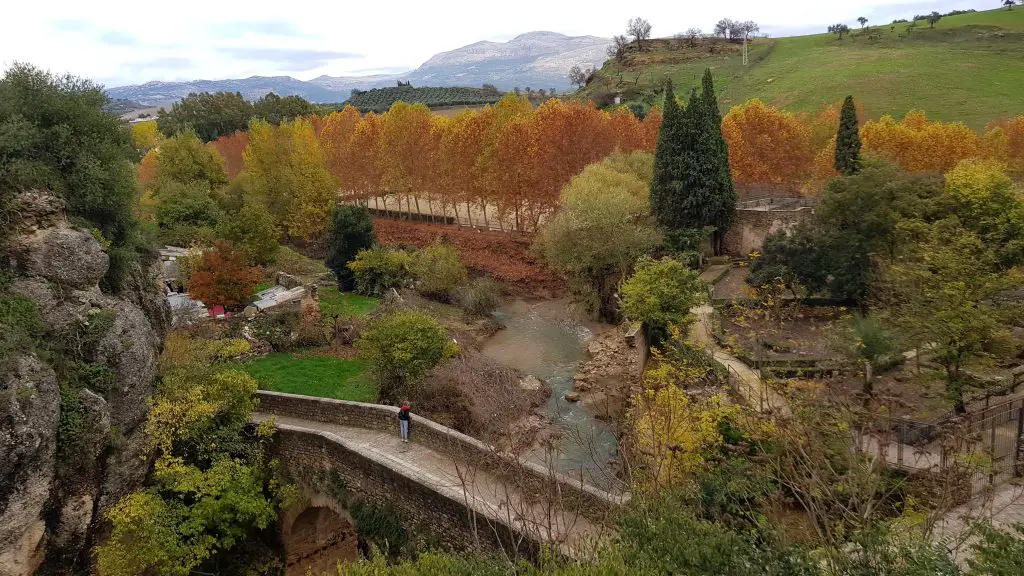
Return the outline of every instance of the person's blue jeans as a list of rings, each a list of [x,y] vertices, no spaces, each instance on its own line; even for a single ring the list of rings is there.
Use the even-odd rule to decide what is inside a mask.
[[[401,438],[404,440],[408,440],[409,430],[409,420],[400,420],[400,428]]]

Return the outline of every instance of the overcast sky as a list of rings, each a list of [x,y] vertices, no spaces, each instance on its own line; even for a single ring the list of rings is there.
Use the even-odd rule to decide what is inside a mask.
[[[0,11],[0,61],[5,67],[16,61],[26,61],[46,69],[89,77],[108,86],[174,80],[239,78],[255,75],[289,75],[305,80],[324,74],[335,76],[399,72],[415,68],[432,55],[481,40],[504,41],[526,31],[546,30],[572,35],[610,36],[622,32],[629,17],[642,16],[652,23],[654,36],[668,36],[694,26],[709,30],[722,17],[759,22],[762,31],[778,36],[824,31],[826,25],[840,21],[855,26],[857,17],[863,15],[876,24],[935,10],[997,8],[996,0],[938,0],[932,3],[915,0],[849,0],[837,3],[818,0],[704,2],[700,1],[660,0],[639,3],[616,0],[563,0],[559,2],[506,2],[458,0],[365,0],[353,3],[336,0],[306,0],[295,2],[252,0],[176,0],[153,3],[116,0],[9,0]]]

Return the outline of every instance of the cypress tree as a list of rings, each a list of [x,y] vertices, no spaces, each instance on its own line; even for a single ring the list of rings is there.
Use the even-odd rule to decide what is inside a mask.
[[[841,174],[845,176],[856,175],[860,170],[860,156],[861,142],[859,136],[858,124],[855,105],[852,96],[848,95],[845,99],[841,111],[840,120],[836,143],[834,168]]]
[[[679,185],[681,162],[683,151],[683,137],[682,132],[685,119],[675,97],[671,81],[667,81],[665,89],[665,100],[662,121],[655,150],[654,171],[650,192],[651,211],[660,225],[670,230],[678,228],[682,200]]]
[[[735,213],[736,197],[729,165],[727,145],[721,132],[721,116],[717,106],[710,69],[704,75],[701,96],[692,90],[686,112],[689,130],[684,130],[684,146],[685,152],[682,156],[681,183],[684,194],[684,217],[680,219],[680,227],[698,231],[708,227],[714,227],[713,244],[716,253],[721,253],[721,238],[731,223]]]

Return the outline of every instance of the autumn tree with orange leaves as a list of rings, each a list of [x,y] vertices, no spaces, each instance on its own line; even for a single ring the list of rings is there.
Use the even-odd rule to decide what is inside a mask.
[[[212,147],[223,157],[226,171],[229,178],[233,178],[237,177],[244,167],[243,153],[248,143],[248,132],[244,131],[237,131],[230,135],[221,137],[207,144]]]
[[[192,298],[200,300],[208,306],[222,305],[231,306],[246,303],[253,297],[255,288],[260,278],[259,268],[249,266],[245,253],[234,249],[230,242],[221,240],[214,243],[213,248],[206,250],[190,277],[188,285],[188,292]]]
[[[808,126],[795,115],[764,104],[760,99],[752,99],[744,104],[733,107],[722,120],[722,131],[729,148],[729,162],[736,185],[742,188],[796,191],[809,175],[814,155],[810,143],[810,132]]]

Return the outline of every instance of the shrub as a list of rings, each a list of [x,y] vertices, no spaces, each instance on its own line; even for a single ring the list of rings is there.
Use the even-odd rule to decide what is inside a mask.
[[[328,342],[328,329],[324,326],[320,312],[316,302],[309,300],[302,301],[302,308],[299,321],[296,330],[295,344],[299,346],[319,346]]]
[[[411,389],[420,382],[427,372],[446,358],[457,353],[457,349],[453,349],[444,329],[432,318],[420,312],[397,313],[383,318],[368,330],[357,343],[361,355],[370,362],[371,369],[378,380],[381,399],[385,401],[398,401],[398,396],[408,394]]]
[[[643,322],[649,325],[656,336],[665,337],[669,326],[678,326],[682,329],[691,322],[690,309],[703,301],[706,289],[697,272],[687,268],[679,261],[669,258],[664,258],[658,261],[645,256],[637,263],[636,271],[621,287],[622,298],[621,307],[622,311],[630,320]]]
[[[467,271],[460,258],[458,251],[453,247],[440,244],[436,244],[415,253],[412,259],[412,271],[417,279],[416,286],[417,291],[423,295],[445,301],[449,300],[457,286],[467,280]]]
[[[220,341],[220,347],[216,355],[219,360],[230,360],[249,353],[253,350],[250,343],[243,339],[235,338]]]
[[[290,310],[284,310],[276,313],[259,314],[252,322],[250,326],[255,337],[270,344],[274,351],[281,352],[290,351],[295,345],[295,333],[302,318],[298,311]]]
[[[328,253],[326,264],[335,274],[338,284],[339,290],[352,290],[355,280],[352,272],[347,265],[358,255],[359,251],[371,248],[375,240],[373,221],[367,209],[362,207],[345,205],[339,205],[334,208],[331,217],[331,223],[329,228]]]
[[[356,257],[348,266],[355,278],[356,288],[358,292],[368,295],[381,295],[390,288],[400,287],[406,284],[411,278],[410,266],[411,258],[408,253],[401,251],[395,251],[380,247],[375,247],[367,250],[361,250]]]
[[[500,291],[497,284],[489,278],[484,277],[475,279],[469,283],[459,287],[456,291],[456,300],[459,307],[470,314],[481,315],[490,314],[498,305],[500,301]]]

